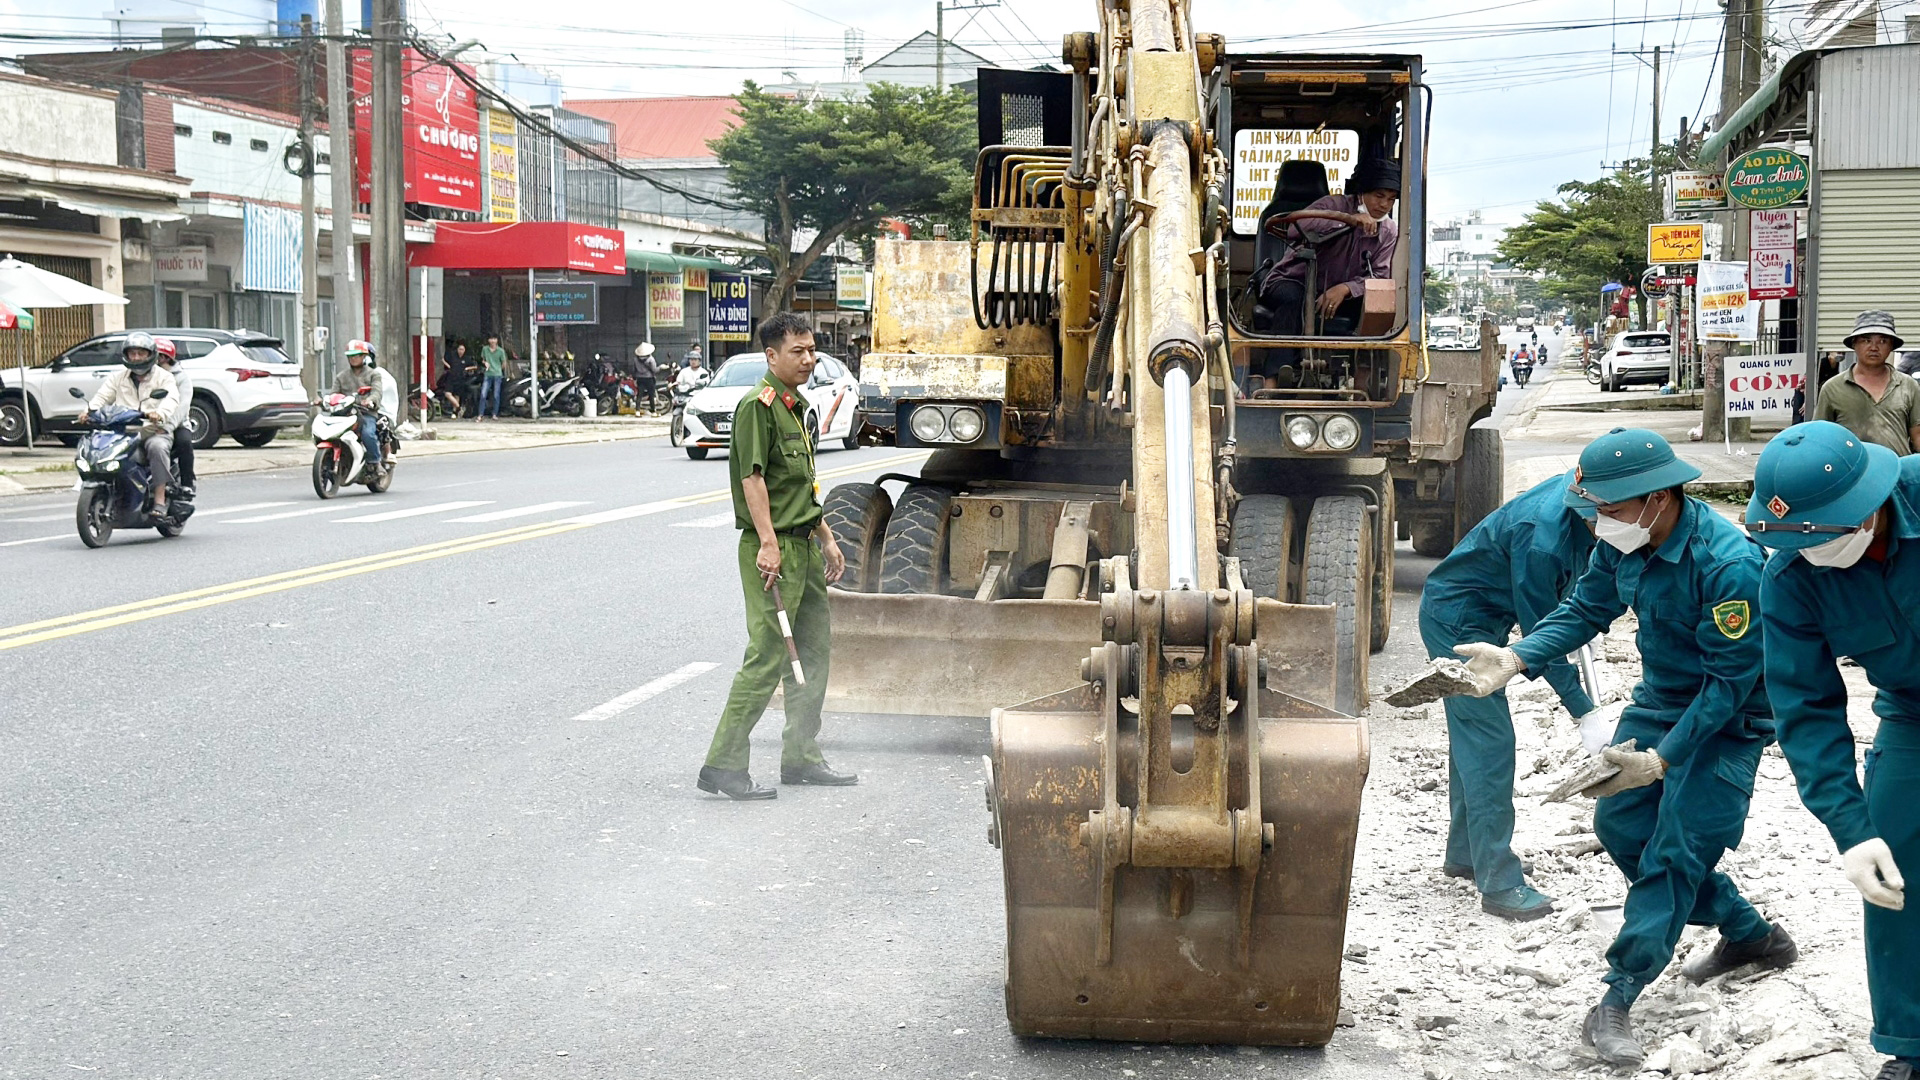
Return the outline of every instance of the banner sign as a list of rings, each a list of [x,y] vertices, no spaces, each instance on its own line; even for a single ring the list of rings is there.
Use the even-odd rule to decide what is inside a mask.
[[[1649,223],[1648,230],[1648,264],[1699,262],[1704,255],[1704,227],[1698,222]]]
[[[538,324],[592,325],[598,323],[598,284],[593,282],[537,282],[534,287],[534,321]]]
[[[519,197],[517,175],[518,136],[516,119],[510,112],[496,108],[488,111],[488,194],[489,220],[494,223],[511,223],[519,220]]]
[[[178,246],[161,246],[153,248],[153,272],[155,281],[165,283],[201,283],[207,281],[209,251],[205,245],[182,245]]]
[[[649,272],[648,277],[648,324],[650,328],[677,328],[684,325],[684,286],[682,273]]]
[[[1724,361],[1726,416],[1790,421],[1793,396],[1804,384],[1804,358],[1800,353],[1725,357]]]
[[[480,180],[481,139],[478,107],[470,86],[442,64],[430,62],[418,51],[406,49],[402,61],[403,170],[406,201],[479,214],[483,211]],[[360,202],[372,202],[370,175],[372,129],[370,53],[367,49],[355,49],[352,66],[356,179]],[[460,64],[460,69],[471,75],[472,69]]]
[[[1782,148],[1763,148],[1743,155],[1729,165],[1727,176],[1727,192],[1733,203],[1753,209],[1774,209],[1796,203],[1805,196],[1809,185],[1810,169],[1806,159],[1793,151]]]
[[[836,306],[843,309],[865,310],[868,306],[866,285],[867,277],[865,269],[857,264],[841,264],[836,267]]]
[[[687,268],[682,271],[683,277],[683,288],[688,291],[708,292],[709,286],[708,271],[704,268]]]
[[[1723,210],[1727,208],[1727,195],[1723,174],[1710,172],[1682,170],[1668,175],[1669,208],[1671,212],[1699,212]]]
[[[750,281],[743,275],[714,272],[708,275],[708,340],[713,343],[734,342],[745,343],[751,340],[750,297]]]
[[[1239,129],[1235,131],[1232,179],[1233,231],[1243,236],[1257,232],[1259,215],[1272,200],[1281,164],[1291,160],[1319,161],[1326,169],[1327,191],[1341,193],[1359,158],[1359,132],[1345,129]]]
[[[1757,335],[1757,303],[1750,299],[1747,280],[1747,264],[1702,261],[1699,265],[1697,276],[1697,323],[1701,341],[1754,341]]]
[[[294,210],[249,202],[243,204],[243,245],[240,284],[245,290],[296,293],[301,290],[301,260],[303,241],[300,214]]]
[[[1799,214],[1797,210],[1749,210],[1749,284],[1751,298],[1755,300],[1783,299],[1797,296],[1796,252]]]

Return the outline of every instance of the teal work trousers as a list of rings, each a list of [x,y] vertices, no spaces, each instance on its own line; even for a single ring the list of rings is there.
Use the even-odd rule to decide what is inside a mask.
[[[1869,996],[1873,1015],[1872,1046],[1881,1053],[1904,1058],[1920,1058],[1920,895],[1920,827],[1920,722],[1882,720],[1866,762],[1866,792],[1872,824],[1891,849],[1896,863],[1908,883],[1908,901],[1903,911],[1893,911],[1870,904],[1864,904]]]
[[[1485,895],[1523,885],[1522,865],[1511,849],[1515,820],[1514,801],[1516,738],[1504,690],[1485,698],[1455,696],[1444,699],[1449,741],[1449,823],[1445,862],[1473,867],[1476,887]],[[1423,607],[1418,624],[1430,657],[1458,658],[1453,646],[1467,642],[1506,643],[1506,630],[1453,626],[1431,617]]]

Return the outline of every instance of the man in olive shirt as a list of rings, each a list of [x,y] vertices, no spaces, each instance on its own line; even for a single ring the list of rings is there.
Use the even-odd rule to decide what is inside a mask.
[[[736,407],[730,439],[729,464],[736,526],[742,530],[737,557],[745,601],[749,643],[696,784],[700,790],[739,800],[771,799],[778,791],[755,784],[748,771],[750,734],[784,678],[786,723],[783,733],[781,783],[843,786],[857,783],[856,775],[835,772],[826,763],[817,742],[830,659],[830,627],[825,588],[844,572],[844,561],[830,528],[824,523],[815,480],[814,447],[803,420],[809,404],[800,391],[816,366],[813,332],[800,317],[784,311],[765,320],[756,334],[767,356],[768,373]],[[806,685],[798,685],[792,675],[774,589],[777,584],[791,627]]]
[[[1866,442],[1881,445],[1903,456],[1920,450],[1920,382],[1893,368],[1889,362],[1892,352],[1904,343],[1895,332],[1893,316],[1887,311],[1868,310],[1858,315],[1853,333],[1843,341],[1855,353],[1856,364],[1821,384],[1813,419],[1836,422]]]

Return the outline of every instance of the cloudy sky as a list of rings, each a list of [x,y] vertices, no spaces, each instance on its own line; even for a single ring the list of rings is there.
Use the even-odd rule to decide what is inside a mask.
[[[1720,6],[1712,0],[1521,0],[1196,0],[1196,28],[1226,34],[1230,47],[1253,50],[1396,51],[1424,54],[1436,93],[1429,216],[1438,221],[1479,209],[1490,220],[1513,220],[1566,179],[1594,176],[1608,163],[1646,150],[1650,132],[1651,52],[1663,48],[1663,132],[1671,139],[1680,120],[1717,108]],[[408,0],[411,20],[419,31],[460,39],[477,38],[490,50],[558,73],[574,96],[725,94],[748,78],[763,82],[839,80],[851,31],[860,33],[867,60],[934,26],[935,0],[645,0],[633,5],[597,0]],[[1032,63],[1056,57],[1062,33],[1093,28],[1094,0],[949,1],[948,37],[998,63]],[[76,16],[67,0],[0,0],[0,27],[103,33],[108,26],[96,16]],[[1768,31],[1779,50],[1792,51],[1811,0],[1773,0]],[[210,23],[253,20],[274,7],[259,0],[178,0],[178,7],[199,9]],[[175,0],[122,0],[124,9],[172,6]],[[1919,1],[1892,5],[1920,14]],[[10,49],[45,47],[22,41]]]

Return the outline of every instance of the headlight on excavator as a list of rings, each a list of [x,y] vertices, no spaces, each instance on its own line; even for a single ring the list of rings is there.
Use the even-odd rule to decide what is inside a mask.
[[[1322,435],[1328,447],[1337,451],[1346,451],[1352,449],[1358,442],[1360,435],[1360,426],[1351,416],[1335,415],[1327,419],[1322,429]]]
[[[941,441],[947,433],[948,421],[945,411],[937,406],[921,406],[914,410],[910,419],[910,429],[914,437],[921,442],[928,443]]]
[[[947,429],[953,441],[959,443],[971,443],[978,439],[985,429],[985,418],[979,410],[971,407],[962,406],[953,409],[947,419]]]
[[[1312,417],[1296,416],[1287,421],[1285,428],[1287,439],[1297,449],[1304,450],[1310,448],[1316,441],[1319,435],[1318,427]]]

